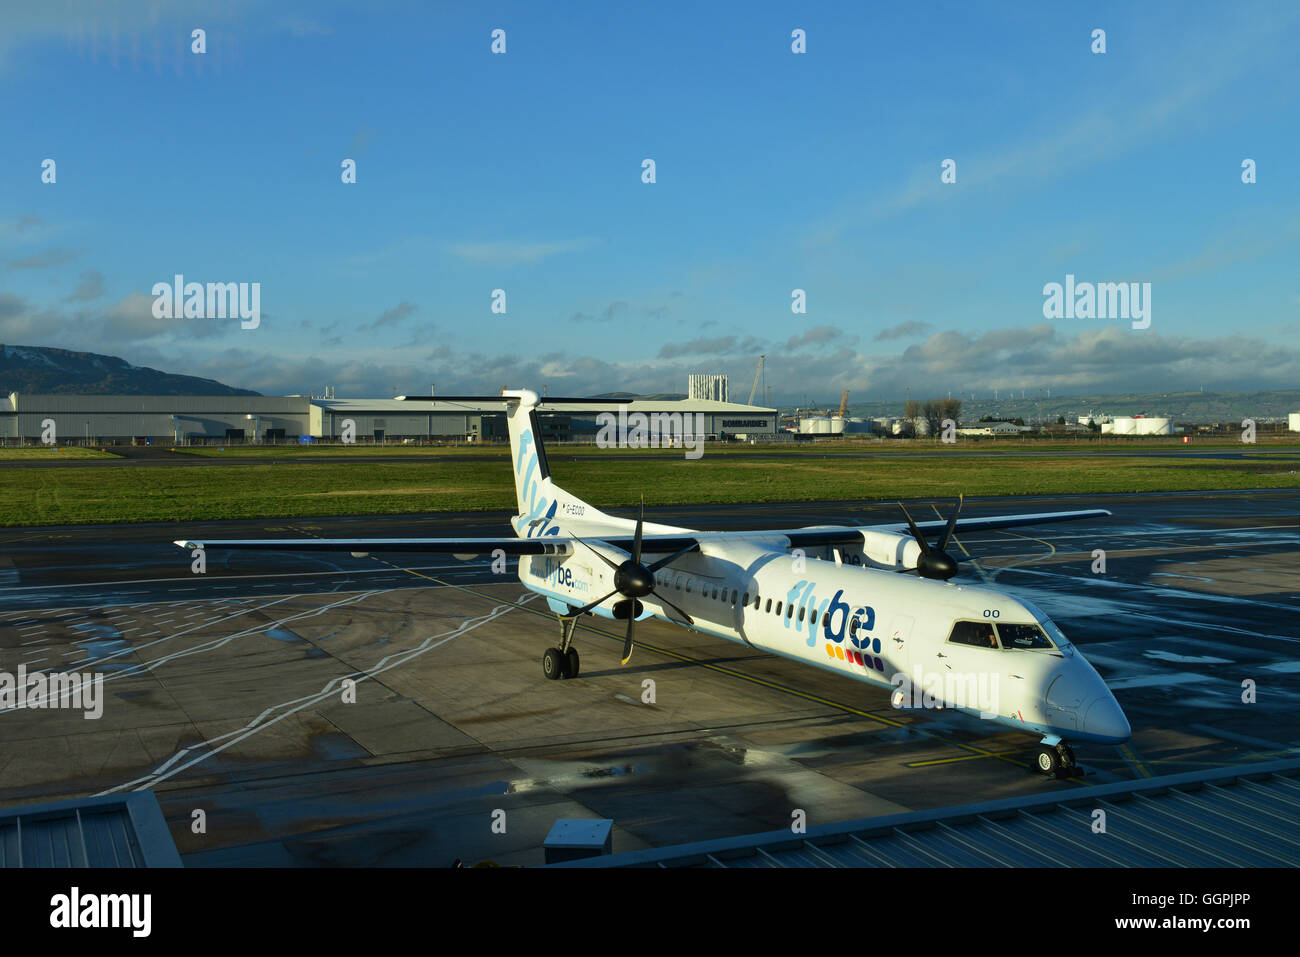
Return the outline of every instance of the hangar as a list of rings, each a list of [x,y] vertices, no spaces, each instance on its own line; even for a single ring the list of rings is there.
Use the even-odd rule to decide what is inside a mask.
[[[101,445],[150,441],[154,444],[184,442],[241,443],[247,441],[297,441],[298,436],[309,432],[310,401],[308,397],[91,395],[70,394],[11,394],[0,400],[0,439],[9,444]]]
[[[411,400],[318,398],[313,396],[142,396],[12,393],[0,398],[0,443],[12,445],[209,444],[340,442],[347,436],[359,444],[382,444],[394,442],[506,441],[506,431],[502,403],[491,397],[417,397]],[[709,399],[612,397],[596,399],[543,398],[543,430],[552,441],[595,441],[601,414],[693,415],[708,438],[772,435],[776,430],[776,410]]]

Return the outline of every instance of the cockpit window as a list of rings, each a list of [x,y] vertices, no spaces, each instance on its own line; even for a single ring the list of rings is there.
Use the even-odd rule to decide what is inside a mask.
[[[1066,657],[1073,657],[1073,646],[1067,637],[1048,615],[1031,602],[1022,598],[1018,598],[1020,603],[1036,620],[1038,624],[1054,644],[1056,648]]]
[[[954,626],[948,642],[984,648],[995,649],[999,647],[992,623],[977,621],[957,621]]]
[[[1037,624],[1011,624],[999,622],[996,627],[1004,648],[1019,650],[1051,650],[1053,646],[1049,638]]]

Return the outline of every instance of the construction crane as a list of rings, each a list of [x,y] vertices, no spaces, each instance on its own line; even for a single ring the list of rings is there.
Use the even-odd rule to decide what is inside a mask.
[[[747,404],[751,406],[753,405],[760,378],[761,373],[765,359],[765,355],[760,355],[753,383]]]
[[[842,393],[841,401],[838,414],[841,419],[845,418],[847,413],[849,390],[845,389]]]

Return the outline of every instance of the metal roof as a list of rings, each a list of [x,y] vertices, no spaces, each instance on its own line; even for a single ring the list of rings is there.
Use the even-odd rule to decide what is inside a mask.
[[[0,867],[93,867],[106,868],[181,867],[181,862],[153,791],[131,793],[9,808],[0,811]]]
[[[302,396],[234,396],[73,394],[19,394],[15,393],[0,411],[32,414],[57,413],[95,414],[120,413],[166,414],[221,413],[307,414],[312,399]]]
[[[1287,760],[1070,789],[1066,792],[873,818],[814,827],[798,837],[787,830],[619,854],[546,866],[561,867],[1146,867],[1259,867],[1300,866],[1300,760]],[[1092,831],[1096,810],[1105,811],[1105,833]]]
[[[593,415],[603,412],[618,412],[621,408],[633,412],[671,411],[734,414],[774,414],[777,409],[709,399],[675,398],[583,398],[545,396],[539,399],[538,410],[545,413],[567,412],[572,415]],[[316,404],[325,407],[344,402],[372,405],[392,403],[409,413],[413,407],[421,411],[449,412],[454,411],[505,412],[507,399],[503,397],[481,396],[431,396],[409,395],[390,400],[311,400]]]

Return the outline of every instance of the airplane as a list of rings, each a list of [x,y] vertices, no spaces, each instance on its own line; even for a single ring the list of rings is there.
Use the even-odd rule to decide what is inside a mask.
[[[478,555],[517,556],[519,581],[545,599],[560,625],[560,643],[545,650],[541,666],[546,679],[577,678],[581,663],[573,642],[579,620],[585,615],[627,622],[622,662],[632,657],[636,622],[655,618],[888,689],[895,708],[916,706],[954,709],[1039,738],[1035,764],[1044,774],[1064,774],[1077,765],[1071,742],[1119,744],[1130,739],[1130,723],[1103,679],[1048,615],[1028,601],[982,585],[952,582],[960,562],[946,552],[956,532],[1000,529],[1109,516],[1110,511],[1097,509],[972,518],[960,517],[962,499],[946,520],[916,522],[901,504],[904,522],[863,526],[828,525],[748,531],[706,531],[644,522],[644,500],[635,521],[606,514],[557,485],[551,476],[538,415],[539,405],[590,400],[540,398],[534,391],[503,389],[518,509],[511,521],[514,537],[454,538],[175,540],[180,548],[309,551],[448,553],[464,560]]]

